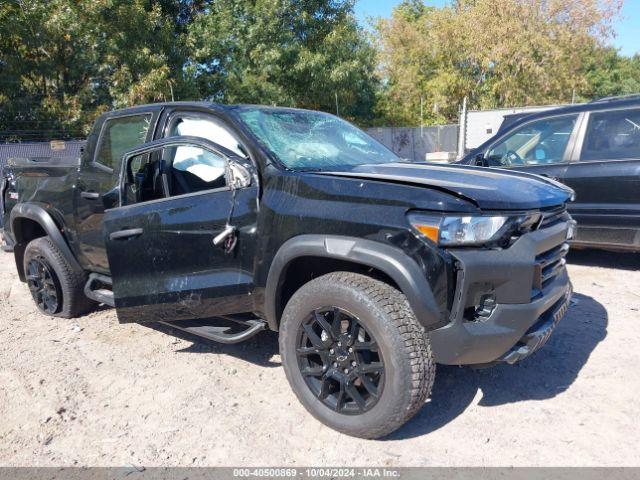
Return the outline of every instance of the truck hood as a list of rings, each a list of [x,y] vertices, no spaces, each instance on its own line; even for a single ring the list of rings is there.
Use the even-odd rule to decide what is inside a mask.
[[[425,187],[446,192],[473,203],[481,209],[490,210],[530,210],[560,205],[570,200],[573,194],[572,190],[555,181],[535,175],[498,169],[457,165],[419,164],[409,163],[390,163],[382,164],[361,165],[345,171],[317,172],[323,175],[354,177],[368,180],[385,181]]]

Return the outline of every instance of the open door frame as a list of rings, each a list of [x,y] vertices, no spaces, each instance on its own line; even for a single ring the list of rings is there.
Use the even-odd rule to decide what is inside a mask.
[[[109,258],[115,305],[120,322],[146,322],[203,318],[252,310],[250,293],[253,283],[253,274],[243,266],[240,256],[227,254],[223,242],[217,241],[221,236],[235,235],[234,241],[241,237],[243,245],[250,247],[254,244],[258,188],[257,172],[251,162],[208,140],[196,137],[179,136],[153,141],[124,153],[118,184],[119,206],[106,212],[103,224],[103,233]],[[167,148],[180,146],[198,147],[212,152],[225,159],[225,187],[135,203],[126,204],[126,185],[134,181],[130,168],[132,158]]]

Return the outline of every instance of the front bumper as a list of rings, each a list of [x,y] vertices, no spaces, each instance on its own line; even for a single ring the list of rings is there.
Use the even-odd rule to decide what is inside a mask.
[[[456,365],[484,365],[500,362],[513,363],[522,359],[542,347],[566,312],[570,301],[572,289],[564,263],[564,256],[567,252],[566,241],[572,222],[564,222],[526,234],[518,239],[510,248],[502,250],[450,250],[451,254],[457,259],[458,269],[456,292],[450,323],[429,333],[437,363]],[[492,299],[489,314],[486,310],[479,315],[473,313],[484,310],[476,307],[487,297]]]
[[[505,363],[512,364],[527,357],[544,346],[559,322],[565,315],[570,305],[572,291],[571,286],[567,291],[551,308],[547,310],[540,316],[538,321],[532,326],[518,342],[515,346],[496,361],[498,363]]]

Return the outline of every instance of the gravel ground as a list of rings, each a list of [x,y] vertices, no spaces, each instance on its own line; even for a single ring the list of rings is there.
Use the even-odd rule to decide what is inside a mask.
[[[265,332],[243,345],[226,346],[204,341],[168,328],[118,324],[114,311],[107,308],[77,320],[54,319],[36,313],[26,287],[17,280],[12,255],[0,253],[0,465],[7,466],[138,466],[253,466],[366,465],[389,466],[516,466],[529,465],[640,466],[640,368],[640,256],[589,251],[571,253],[569,268],[578,300],[544,349],[516,366],[502,366],[480,371],[451,367],[439,367],[432,397],[415,418],[386,440],[366,441],[338,434],[313,419],[300,405],[289,388],[280,364],[276,334]]]

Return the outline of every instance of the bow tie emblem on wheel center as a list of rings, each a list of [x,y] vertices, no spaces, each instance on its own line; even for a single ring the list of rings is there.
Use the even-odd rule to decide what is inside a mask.
[[[355,358],[354,349],[349,346],[351,342],[351,338],[345,335],[340,337],[336,342],[334,342],[329,350],[329,356],[334,368],[346,369],[345,374],[355,366]]]

